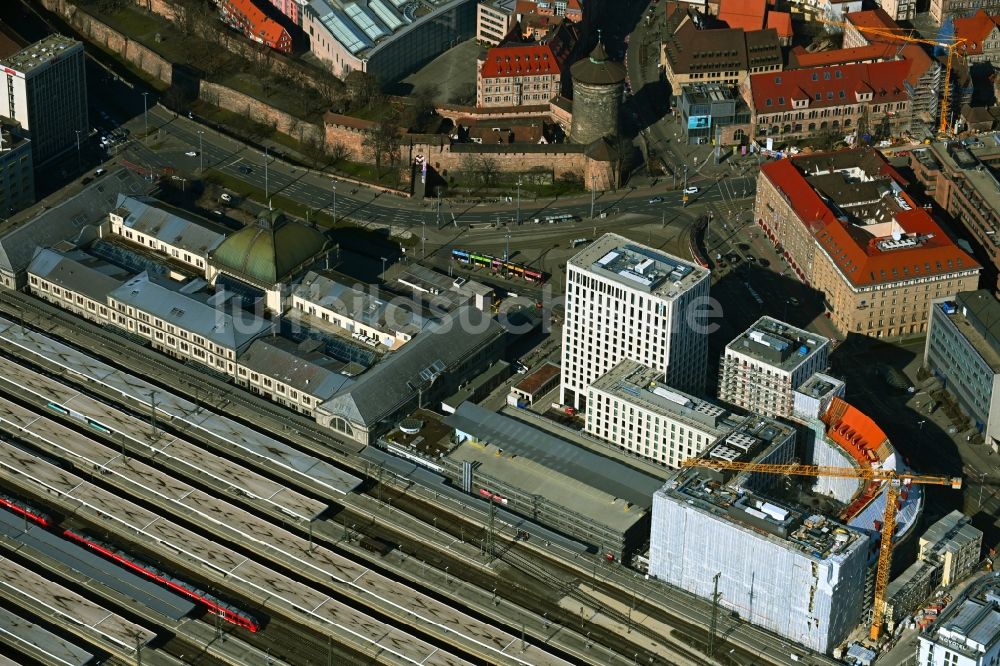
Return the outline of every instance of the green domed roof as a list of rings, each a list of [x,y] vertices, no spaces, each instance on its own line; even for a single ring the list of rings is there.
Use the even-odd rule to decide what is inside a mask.
[[[261,285],[273,285],[281,282],[304,263],[318,254],[325,248],[327,240],[320,231],[297,222],[288,220],[279,211],[267,210],[258,217],[257,224],[248,226],[225,239],[211,254],[211,262],[219,270]]]

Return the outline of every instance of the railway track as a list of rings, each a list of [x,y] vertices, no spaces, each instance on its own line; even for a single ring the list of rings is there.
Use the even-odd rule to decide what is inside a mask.
[[[501,646],[513,643],[513,636],[501,637],[478,621],[459,620],[463,634],[441,633],[434,629],[444,622],[451,623],[455,613],[444,605],[420,600],[420,593],[397,586],[329,551],[321,544],[310,544],[280,529],[265,526],[245,512],[168,478],[132,459],[122,463],[123,456],[115,450],[95,444],[94,437],[103,433],[102,426],[108,418],[95,410],[104,406],[72,396],[65,404],[73,404],[75,409],[89,409],[87,423],[98,431],[71,431],[65,426],[56,426],[46,408],[36,404],[25,407],[7,400],[0,400],[0,427],[57,458],[74,460],[79,467],[97,469],[100,473],[92,478],[95,484],[141,499],[146,508],[164,511],[176,516],[184,527],[202,531],[233,550],[282,563],[285,574],[303,577],[322,587],[331,578],[341,584],[324,591],[352,602],[357,609],[364,607],[381,613],[382,621],[409,622],[418,632],[444,640],[451,646],[461,646],[465,636],[480,636],[480,643],[465,646],[466,653],[477,658],[486,658],[489,653],[476,646],[487,640]],[[33,393],[59,415],[66,410],[53,402],[62,385],[28,373],[24,368],[7,365],[5,374],[17,376],[24,396]],[[512,659],[512,663],[542,663],[549,660],[545,655],[528,653]],[[497,651],[495,656],[504,661],[512,658]],[[288,558],[298,563],[294,569],[289,567]],[[50,385],[42,394],[37,393],[45,383]],[[7,362],[0,359],[0,369]],[[180,495],[184,500],[170,500]],[[362,580],[360,586],[352,580]]]
[[[195,373],[194,380],[166,385],[171,391],[181,387],[181,392],[194,393],[195,400],[218,409],[224,409],[238,404],[258,415],[264,414],[266,418],[275,421],[282,428],[275,434],[295,445],[303,447],[311,453],[331,460],[335,463],[369,478],[368,470],[342,449],[333,451],[328,448],[331,437],[329,433],[314,432],[317,426],[291,415],[277,406],[247,394],[241,396],[239,390],[212,379]],[[343,516],[337,530],[342,533],[349,521],[358,526],[364,534],[382,534],[407,547],[407,552],[416,552],[425,556],[425,561],[444,567],[451,567],[453,577],[459,572],[469,585],[481,584],[485,590],[491,590],[490,581],[482,576],[473,577],[457,566],[468,565],[470,561],[447,557],[439,551],[431,554],[424,543],[419,543],[405,536],[406,530],[400,533],[392,523],[390,512],[380,513],[378,517],[381,525],[377,527],[369,527],[366,523],[375,513],[368,507],[346,506],[350,513]],[[197,372],[166,357],[158,357],[154,361],[149,358],[137,358],[142,355],[132,353],[125,341],[117,336],[95,327],[104,348],[90,349],[114,360],[124,357],[129,359],[128,370],[143,371],[142,365],[159,367],[172,373],[179,372],[175,366],[180,366],[180,374]],[[482,525],[454,519],[450,516],[441,515],[440,508],[420,502],[416,504],[412,495],[407,498],[406,511],[422,519],[426,526],[436,517],[435,532],[439,524],[443,530],[446,524],[455,523],[447,531],[456,536],[467,529],[470,536],[474,539],[476,533],[482,534]],[[55,314],[57,320],[64,314],[57,310],[50,312],[44,304],[38,304],[25,295],[0,292],[0,310],[20,309],[25,307],[38,314],[25,317],[28,324],[40,324],[43,329],[57,334],[62,325],[48,326],[38,317],[42,312],[46,315]],[[521,594],[534,582],[551,583],[528,572],[517,574],[524,577],[523,586],[516,583],[513,590],[501,580],[498,591],[505,590],[508,595]],[[624,654],[636,646],[613,636],[602,636],[600,632],[593,632],[594,642],[609,646],[617,646],[619,654]],[[559,611],[553,607],[551,599],[540,599],[530,610],[542,614],[547,614],[547,618],[559,617]],[[205,399],[216,383],[224,387],[224,398]],[[690,634],[697,633],[691,626],[672,618],[678,628]],[[316,532],[317,537],[328,541],[336,537],[326,530],[322,533]],[[377,487],[373,485],[365,489],[371,500],[375,494]],[[300,434],[307,434],[305,438],[290,435],[289,430],[293,426]],[[108,351],[110,345],[116,352]],[[397,511],[401,505],[396,503]]]

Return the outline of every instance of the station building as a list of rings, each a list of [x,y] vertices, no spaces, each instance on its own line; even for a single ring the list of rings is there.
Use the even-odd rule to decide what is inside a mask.
[[[482,373],[501,358],[505,351],[506,331],[490,315],[466,304],[429,324],[414,339],[361,375],[316,409],[316,421],[343,436],[365,445],[374,443],[379,435],[391,429],[404,417],[415,409],[436,403],[455,392],[461,384]]]
[[[291,293],[289,308],[310,314],[313,321],[331,326],[368,344],[394,350],[409,342],[427,322],[417,310],[401,299],[384,299],[379,296],[375,287],[370,285],[349,285],[331,278],[319,272],[310,271]]]
[[[194,221],[150,197],[134,197],[119,193],[117,207],[108,215],[111,234],[119,237],[129,243],[157,253],[174,261],[179,262],[201,273],[206,271],[210,253],[225,239],[227,231],[206,220]]]

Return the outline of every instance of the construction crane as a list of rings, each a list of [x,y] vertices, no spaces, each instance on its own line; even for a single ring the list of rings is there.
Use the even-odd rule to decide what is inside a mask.
[[[885,612],[886,603],[885,594],[889,580],[894,535],[896,523],[897,502],[901,486],[915,484],[949,486],[953,489],[961,489],[963,480],[959,477],[929,476],[904,473],[883,469],[823,466],[796,464],[775,464],[727,461],[708,458],[689,458],[682,462],[682,467],[701,467],[713,469],[764,473],[769,474],[850,478],[887,482],[885,510],[881,530],[881,541],[876,571],[876,578],[870,639],[878,641]]]
[[[914,37],[908,29],[901,28],[895,29],[860,26],[819,16],[818,20],[825,24],[839,27],[845,31],[849,28],[859,32],[886,40],[895,40],[906,43],[921,44],[939,47],[947,50],[946,68],[943,86],[939,125],[939,134],[946,134],[948,126],[948,113],[950,105],[951,75],[954,59],[959,46],[967,42],[966,38],[957,37],[947,42]]]

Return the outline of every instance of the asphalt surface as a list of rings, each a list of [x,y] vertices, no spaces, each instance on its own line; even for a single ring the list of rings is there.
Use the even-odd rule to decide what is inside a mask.
[[[386,193],[347,182],[338,182],[335,177],[288,164],[269,155],[265,169],[265,155],[257,149],[206,128],[194,121],[154,105],[149,110],[150,137],[145,142],[136,138],[123,149],[123,157],[141,166],[156,169],[173,169],[176,175],[194,179],[202,168],[242,180],[261,191],[263,197],[279,195],[293,199],[316,210],[333,212],[336,187],[336,216],[406,227],[491,224],[517,220],[517,200],[500,204],[469,204],[443,199],[439,218],[434,200],[423,201]],[[668,215],[684,207],[682,193],[668,188],[666,182],[657,187],[598,193],[593,207],[595,217],[635,212],[655,216]],[[522,224],[530,224],[535,217],[568,214],[583,219],[591,217],[591,196],[521,200],[520,217]],[[755,188],[753,176],[727,176],[730,188],[724,191],[715,180],[705,178],[691,182],[701,190],[689,197],[688,206],[729,201],[734,191],[752,198]],[[141,114],[126,123],[136,137],[141,137],[145,122]],[[184,154],[190,151],[201,153],[193,158]],[[650,204],[657,197],[663,199]]]

